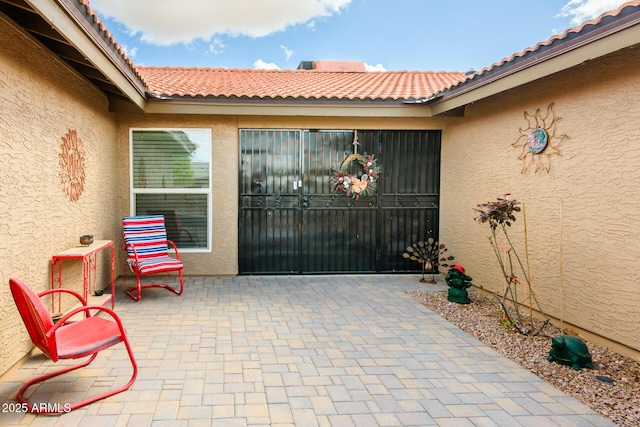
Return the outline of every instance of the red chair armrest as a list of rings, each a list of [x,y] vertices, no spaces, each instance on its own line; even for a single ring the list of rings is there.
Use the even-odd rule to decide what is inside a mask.
[[[121,320],[117,314],[113,310],[101,305],[84,305],[86,306],[76,308],[64,314],[64,316],[49,330],[47,334],[49,337],[53,337],[57,329],[64,326],[65,321],[77,314],[83,311],[89,312],[90,310],[94,310],[104,312],[110,316],[114,320],[118,326],[122,334],[125,334],[125,330]]]
[[[164,242],[169,246],[171,246],[175,253],[176,259],[180,260],[178,249],[175,243],[171,240],[158,240],[160,241],[150,242],[128,243],[126,243],[125,248],[131,247],[133,251],[136,262],[138,261],[138,257],[136,247],[151,246],[156,245],[160,242]]]
[[[177,246],[172,240],[167,240],[168,244],[169,244],[172,246],[175,253],[176,259],[180,260],[180,258]]]
[[[128,249],[130,246],[133,252],[133,256],[137,264],[138,260],[138,257],[136,249],[136,245],[135,245],[132,243],[126,243],[125,246],[125,250],[129,251],[128,250]]]
[[[87,303],[83,296],[82,296],[77,292],[70,289],[64,288],[52,288],[39,293],[38,292],[38,296],[41,298],[46,295],[54,293],[66,293],[72,295],[78,299],[83,306],[87,306]]]
[[[70,289],[64,288],[54,288],[43,291],[37,295],[41,298],[46,295],[60,293],[69,294],[73,296],[81,303],[82,307],[87,307],[87,301],[77,292]],[[91,317],[90,311],[84,308],[82,308],[85,312],[85,318]]]

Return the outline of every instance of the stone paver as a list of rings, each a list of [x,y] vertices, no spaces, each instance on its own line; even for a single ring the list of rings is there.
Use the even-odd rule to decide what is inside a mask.
[[[542,426],[614,426],[608,420],[497,353],[407,296],[407,290],[446,290],[446,284],[424,285],[414,275],[282,276],[218,278],[186,277],[184,294],[180,297],[160,289],[145,290],[141,301],[135,303],[124,295],[125,284],[119,282],[116,309],[127,327],[139,367],[139,377],[130,390],[67,414],[51,417],[13,412],[0,413],[0,425],[13,426],[211,426]],[[90,367],[42,385],[31,394],[32,402],[40,402],[52,394],[58,403],[127,381],[129,373],[122,345],[103,352]],[[0,401],[4,410],[14,403],[16,390],[26,380],[51,368],[51,361],[35,356],[3,378],[0,388]]]

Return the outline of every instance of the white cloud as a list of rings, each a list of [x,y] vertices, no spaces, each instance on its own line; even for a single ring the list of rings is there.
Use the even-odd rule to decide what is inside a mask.
[[[215,37],[209,45],[209,52],[210,52],[216,55],[223,53],[226,46],[222,41],[221,39]]]
[[[279,46],[282,48],[285,54],[286,60],[288,61],[295,52],[292,50],[283,45]]]
[[[232,1],[224,0],[190,0],[186,1],[164,0],[91,0],[90,6],[105,18],[112,18],[126,27],[132,35],[138,35],[142,41],[156,45],[187,44],[199,39],[207,41],[217,34],[222,35],[259,37],[283,30],[292,25],[308,23],[316,18],[329,16],[339,12],[343,8],[347,7],[351,0],[239,0]]]
[[[385,67],[381,64],[374,65],[366,64],[365,62],[365,67],[366,71],[386,71]]]
[[[256,60],[253,65],[255,69],[274,70],[279,70],[280,68],[274,63],[266,63],[261,59]]]
[[[121,48],[129,58],[134,58],[136,55],[138,48],[136,47],[129,49],[127,45],[122,45]]]
[[[572,25],[579,25],[585,21],[596,17],[605,12],[617,9],[620,6],[625,2],[621,0],[570,0],[557,15],[561,17],[570,17]]]

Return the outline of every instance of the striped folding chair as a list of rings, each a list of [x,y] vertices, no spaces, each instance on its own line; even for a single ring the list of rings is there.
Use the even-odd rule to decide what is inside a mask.
[[[184,288],[182,271],[184,266],[180,259],[178,250],[174,242],[167,239],[164,217],[160,215],[149,215],[145,216],[131,216],[123,218],[123,233],[124,241],[127,252],[127,263],[136,276],[137,287],[129,288],[126,292],[135,301],[140,301],[142,289],[156,287],[165,288],[180,296]],[[164,283],[158,283],[141,285],[141,276],[162,273],[169,273],[178,271],[179,276],[180,288],[178,289]],[[168,251],[169,246],[175,250],[175,257],[170,257]]]

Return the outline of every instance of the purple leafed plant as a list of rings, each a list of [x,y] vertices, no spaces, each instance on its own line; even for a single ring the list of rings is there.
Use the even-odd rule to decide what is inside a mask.
[[[530,280],[526,269],[510,239],[508,230],[516,219],[515,213],[521,212],[520,202],[509,198],[510,194],[505,194],[502,198],[479,205],[474,209],[479,215],[474,219],[481,224],[488,223],[491,231],[489,239],[506,282],[504,293],[500,302],[508,319],[519,332],[525,335],[539,333],[549,320],[547,319],[538,330],[534,332],[533,317],[531,313],[528,325],[524,322],[520,312],[521,303],[518,299],[517,284],[523,285],[530,300],[528,307],[532,308],[532,298],[535,302],[538,311],[544,315],[534,291],[530,287]],[[517,270],[521,271],[524,280],[520,279],[514,272],[514,259],[517,264]],[[506,304],[508,296],[513,305],[513,309]],[[504,239],[505,244],[501,246],[498,242],[499,237]]]
[[[499,225],[503,227],[506,226],[510,227],[512,222],[515,222],[516,218],[513,213],[522,211],[518,204],[521,204],[514,199],[510,201],[509,194],[505,194],[505,198],[497,198],[497,201],[493,202],[488,202],[483,204],[479,204],[477,209],[473,209],[480,213],[476,219],[479,223],[489,223],[492,230],[495,230]]]

